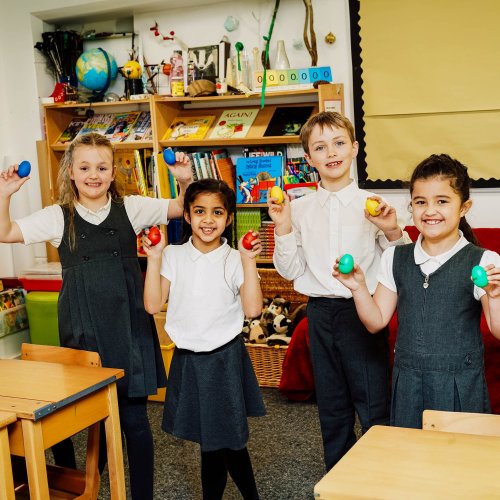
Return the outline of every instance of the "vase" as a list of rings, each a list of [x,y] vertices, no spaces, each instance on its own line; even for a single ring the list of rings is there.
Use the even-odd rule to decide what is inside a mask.
[[[280,70],[285,69],[290,69],[290,64],[286,52],[285,47],[284,40],[277,40],[277,49],[275,62],[274,69]]]

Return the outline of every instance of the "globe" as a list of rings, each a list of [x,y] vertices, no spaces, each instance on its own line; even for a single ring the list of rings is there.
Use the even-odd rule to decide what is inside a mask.
[[[78,81],[85,87],[90,90],[97,92],[104,93],[109,86],[111,80],[115,79],[117,75],[118,69],[115,59],[111,55],[101,48],[94,48],[83,52],[78,59],[76,65],[76,72]]]

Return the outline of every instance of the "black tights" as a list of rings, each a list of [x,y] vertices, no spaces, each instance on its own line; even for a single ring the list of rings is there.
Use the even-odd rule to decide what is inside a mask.
[[[228,472],[238,488],[245,500],[258,500],[259,498],[249,454],[246,447],[240,450],[223,449],[207,452],[201,452],[201,472],[203,495],[203,500],[221,500],[226,486]]]
[[[153,499],[153,483],[154,461],[153,439],[147,413],[147,398],[130,398],[118,395],[118,399],[120,419],[120,424],[126,446],[129,468],[130,487],[133,500],[148,500]],[[55,463],[60,466],[76,468],[73,446],[70,438],[52,447]],[[102,472],[107,461],[107,452],[104,425],[101,425],[99,459],[99,471]]]

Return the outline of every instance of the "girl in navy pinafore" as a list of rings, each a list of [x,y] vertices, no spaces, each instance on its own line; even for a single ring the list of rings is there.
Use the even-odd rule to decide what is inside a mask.
[[[145,311],[143,299],[143,280],[137,256],[137,233],[154,224],[166,224],[169,217],[182,215],[182,198],[172,201],[136,196],[121,197],[115,183],[116,168],[113,162],[113,148],[108,139],[98,134],[91,133],[80,136],[73,141],[61,161],[58,182],[59,202],[12,223],[8,214],[2,214],[7,230],[2,233],[0,227],[0,241],[30,244],[49,240],[58,250],[62,267],[62,287],[58,302],[59,335],[62,346],[99,352],[104,367],[124,368],[125,377],[117,382],[120,422],[127,450],[131,493],[134,500],[148,500],[153,498],[153,440],[147,414],[147,397],[166,385],[166,378],[158,339],[152,317]],[[27,179],[18,178],[16,165],[0,175],[0,197],[9,197],[20,188]],[[182,195],[191,178],[190,162],[184,153],[176,153],[177,162],[171,169],[178,178]],[[76,468],[71,439],[52,447],[56,464]],[[102,432],[100,470],[104,467],[106,456],[105,439]]]
[[[362,272],[358,265],[349,275],[341,275],[336,265],[333,275],[352,290],[359,316],[368,330],[375,333],[389,322],[397,306],[398,314],[398,332],[395,350],[392,384],[391,425],[421,429],[423,411],[427,409],[470,412],[490,412],[490,406],[484,371],[483,344],[479,326],[482,310],[494,337],[500,338],[500,255],[478,247],[472,230],[464,218],[472,203],[469,197],[470,180],[465,166],[446,155],[431,155],[414,169],[410,185],[411,203],[414,223],[421,233],[416,243],[388,249],[383,254],[378,278],[379,282],[373,298],[368,293]],[[471,281],[472,267],[481,265],[487,272],[488,284],[481,288]]]

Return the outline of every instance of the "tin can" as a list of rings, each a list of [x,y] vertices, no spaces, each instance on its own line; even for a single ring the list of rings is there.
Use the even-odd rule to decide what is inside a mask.
[[[185,96],[184,83],[184,79],[182,78],[173,78],[171,82],[171,93],[173,97],[183,97]]]

